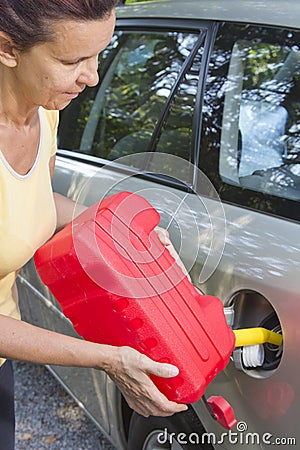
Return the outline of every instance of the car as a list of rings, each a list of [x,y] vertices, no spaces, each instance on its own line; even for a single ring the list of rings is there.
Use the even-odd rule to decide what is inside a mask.
[[[53,181],[54,190],[89,206],[107,196],[123,191],[134,192],[144,196],[159,212],[162,226],[167,229],[195,287],[205,294],[216,296],[222,301],[228,322],[234,329],[261,327],[283,334],[283,345],[279,347],[266,343],[252,348],[256,357],[244,347],[236,348],[227,367],[207,386],[206,395],[221,395],[233,406],[238,424],[231,430],[225,430],[211,415],[204,398],[190,405],[187,411],[167,418],[157,417],[144,418],[131,410],[111,380],[102,372],[85,369],[48,367],[118,450],[141,450],[195,448],[265,448],[269,445],[299,445],[298,413],[300,404],[299,361],[300,334],[298,330],[300,307],[299,289],[300,257],[300,3],[296,1],[224,0],[163,1],[128,4],[117,8],[116,30],[111,42],[99,57],[100,83],[83,92],[61,113],[56,166]],[[32,260],[21,270],[18,279],[21,309],[24,320],[55,331],[78,336],[56,300],[41,281]]]

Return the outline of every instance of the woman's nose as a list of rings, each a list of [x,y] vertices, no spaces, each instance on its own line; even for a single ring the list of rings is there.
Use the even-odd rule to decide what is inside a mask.
[[[82,71],[77,81],[90,87],[95,86],[99,82],[98,67],[98,56],[89,59],[85,61],[85,65],[83,66]]]

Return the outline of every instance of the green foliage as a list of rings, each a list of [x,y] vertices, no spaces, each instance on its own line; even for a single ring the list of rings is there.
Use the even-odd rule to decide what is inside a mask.
[[[280,66],[282,65],[286,55],[286,51],[283,47],[276,45],[261,43],[252,46],[248,53],[246,61],[245,72],[248,76],[244,78],[244,89],[253,89],[260,86],[266,82],[273,79]]]

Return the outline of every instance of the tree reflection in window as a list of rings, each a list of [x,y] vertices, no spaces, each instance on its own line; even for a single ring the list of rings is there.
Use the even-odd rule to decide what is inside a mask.
[[[222,198],[239,204],[277,214],[296,217],[295,209],[288,201],[300,200],[299,140],[300,118],[299,76],[300,70],[300,44],[299,33],[289,30],[231,24],[224,24],[220,27],[211,57],[203,108],[203,125],[200,154],[201,166],[217,188]]]

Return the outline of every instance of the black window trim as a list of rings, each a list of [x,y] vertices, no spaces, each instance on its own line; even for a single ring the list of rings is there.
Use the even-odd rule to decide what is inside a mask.
[[[114,161],[105,160],[105,159],[82,153],[78,153],[70,150],[66,150],[60,149],[57,154],[57,160],[62,162],[66,159],[74,161],[81,163],[88,163],[93,166],[100,168],[107,166],[109,166],[116,172],[127,174],[139,178],[166,186],[170,187],[175,188],[184,192],[189,193],[196,194],[192,186],[186,182],[175,179],[171,179],[171,177],[162,174],[158,174],[146,171],[144,172],[141,171],[132,167],[123,165]]]

